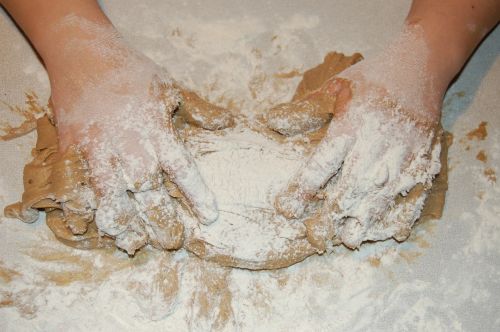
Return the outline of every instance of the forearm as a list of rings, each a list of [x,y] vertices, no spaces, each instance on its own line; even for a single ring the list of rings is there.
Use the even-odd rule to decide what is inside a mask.
[[[474,50],[487,33],[500,21],[500,0],[414,0],[405,24],[411,26],[418,26],[422,28],[429,49],[430,71],[438,76],[441,84],[448,85],[461,69]]]
[[[73,40],[85,40],[97,38],[98,32],[80,23],[85,20],[104,27],[112,27],[110,22],[100,8],[96,0],[0,0],[0,4],[6,9],[26,34],[50,71],[50,67],[65,61],[64,57],[71,56],[64,53]],[[71,20],[81,19],[81,22],[71,22]]]

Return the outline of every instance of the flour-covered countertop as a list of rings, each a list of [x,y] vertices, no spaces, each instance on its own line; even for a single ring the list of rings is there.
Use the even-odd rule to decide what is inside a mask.
[[[449,153],[449,189],[443,218],[417,226],[409,240],[401,245],[391,241],[367,245],[356,251],[339,248],[327,255],[315,257],[284,270],[268,272],[223,269],[201,262],[184,252],[166,255],[146,249],[134,259],[115,251],[76,251],[57,242],[42,220],[30,225],[0,217],[0,331],[79,331],[205,330],[336,331],[500,331],[500,102],[500,31],[497,27],[481,45],[447,95],[443,112],[443,126],[453,133],[454,140]],[[386,42],[397,33],[411,1],[390,0],[360,1],[237,1],[107,0],[101,2],[114,23],[130,43],[170,71],[173,76],[212,101],[249,110],[263,110],[270,105],[290,98],[300,77],[293,74],[320,63],[327,51],[360,52],[366,57],[383,48]],[[0,120],[19,121],[6,105],[23,105],[25,92],[35,91],[43,102],[51,94],[46,73],[30,46],[5,13],[0,12]],[[19,199],[22,192],[22,167],[29,159],[35,135],[31,134],[9,142],[0,142],[0,208]],[[159,279],[178,286],[174,297],[169,297],[155,289]],[[468,135],[482,123],[486,122],[487,136]]]

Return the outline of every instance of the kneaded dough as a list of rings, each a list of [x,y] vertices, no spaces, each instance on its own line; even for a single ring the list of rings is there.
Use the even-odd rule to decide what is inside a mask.
[[[182,204],[182,195],[176,194],[175,187],[168,183],[170,194],[178,199],[178,217],[184,226],[184,234],[178,234],[179,245],[203,259],[214,261],[221,265],[258,270],[282,268],[296,263],[311,255],[325,251],[325,242],[317,230],[325,225],[318,225],[318,219],[309,217],[296,221],[289,221],[276,214],[273,205],[274,194],[280,189],[275,186],[291,177],[303,158],[321,139],[332,116],[321,108],[304,107],[290,110],[277,106],[264,116],[267,126],[244,121],[235,126],[227,110],[206,102],[194,93],[182,90],[184,102],[176,116],[175,123],[180,134],[193,155],[207,184],[214,192],[219,203],[220,217],[215,223],[209,226],[200,225],[192,214]],[[24,192],[21,201],[5,208],[5,215],[29,222],[37,220],[39,211],[45,211],[47,224],[59,240],[68,245],[81,249],[91,249],[114,245],[114,239],[100,234],[93,220],[96,205],[91,190],[86,162],[78,151],[70,148],[65,154],[57,152],[57,129],[45,115],[37,121],[38,140],[33,152],[33,160],[24,167]],[[349,56],[333,52],[327,55],[322,64],[306,72],[295,93],[294,100],[299,100],[310,92],[319,88],[326,80],[362,59],[360,54]],[[439,218],[443,209],[447,187],[447,139],[441,139],[441,172],[436,178],[427,196],[425,207],[419,220]],[[283,118],[295,121],[296,125],[290,132],[280,132],[279,128],[273,128],[273,121]],[[416,188],[404,197],[398,197],[397,203],[411,202],[426,192],[423,188]],[[288,139],[284,135],[299,133],[304,133],[300,139]],[[222,176],[213,169],[225,169]],[[396,240],[404,240],[409,234],[405,234]],[[247,173],[240,171],[244,165]]]

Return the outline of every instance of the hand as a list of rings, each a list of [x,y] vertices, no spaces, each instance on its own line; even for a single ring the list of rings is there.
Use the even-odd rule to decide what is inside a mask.
[[[181,102],[180,93],[166,73],[148,59],[125,45],[121,39],[111,33],[106,40],[88,42],[84,40],[76,42],[67,50],[62,62],[48,66],[51,83],[53,108],[58,129],[60,150],[64,151],[74,145],[82,152],[88,163],[91,179],[99,201],[95,219],[100,232],[116,238],[116,245],[131,254],[148,242],[166,249],[174,249],[180,246],[178,233],[182,235],[183,227],[176,219],[175,208],[164,184],[166,180],[175,183],[186,199],[192,211],[199,216],[200,221],[205,224],[213,222],[218,216],[217,206],[213,195],[202,179],[190,154],[186,151],[173,126],[172,115]]]
[[[313,217],[319,220],[314,231],[328,240],[335,238],[353,249],[368,240],[382,240],[391,237],[402,240],[408,236],[410,228],[418,217],[425,199],[425,190],[430,187],[433,178],[440,170],[439,156],[440,152],[439,136],[437,132],[440,115],[441,100],[444,90],[433,89],[434,78],[425,63],[425,49],[417,32],[406,32],[382,54],[352,66],[337,76],[326,81],[321,88],[292,103],[289,110],[305,104],[316,113],[321,109],[335,113],[327,131],[322,140],[281,194],[276,197],[276,209],[288,218],[302,218],[310,200],[316,197],[321,189],[325,200],[318,216]],[[405,196],[414,188],[423,189],[417,199],[407,200],[402,204],[396,204],[400,196]]]

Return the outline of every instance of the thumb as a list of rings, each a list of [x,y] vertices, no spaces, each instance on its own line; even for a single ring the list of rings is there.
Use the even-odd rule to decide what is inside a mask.
[[[297,100],[287,103],[280,104],[270,109],[264,116],[264,120],[268,128],[281,134],[286,136],[290,136],[315,131],[329,123],[333,116],[341,115],[346,112],[347,105],[352,96],[349,81],[341,78],[334,78],[327,81],[318,89]]]

